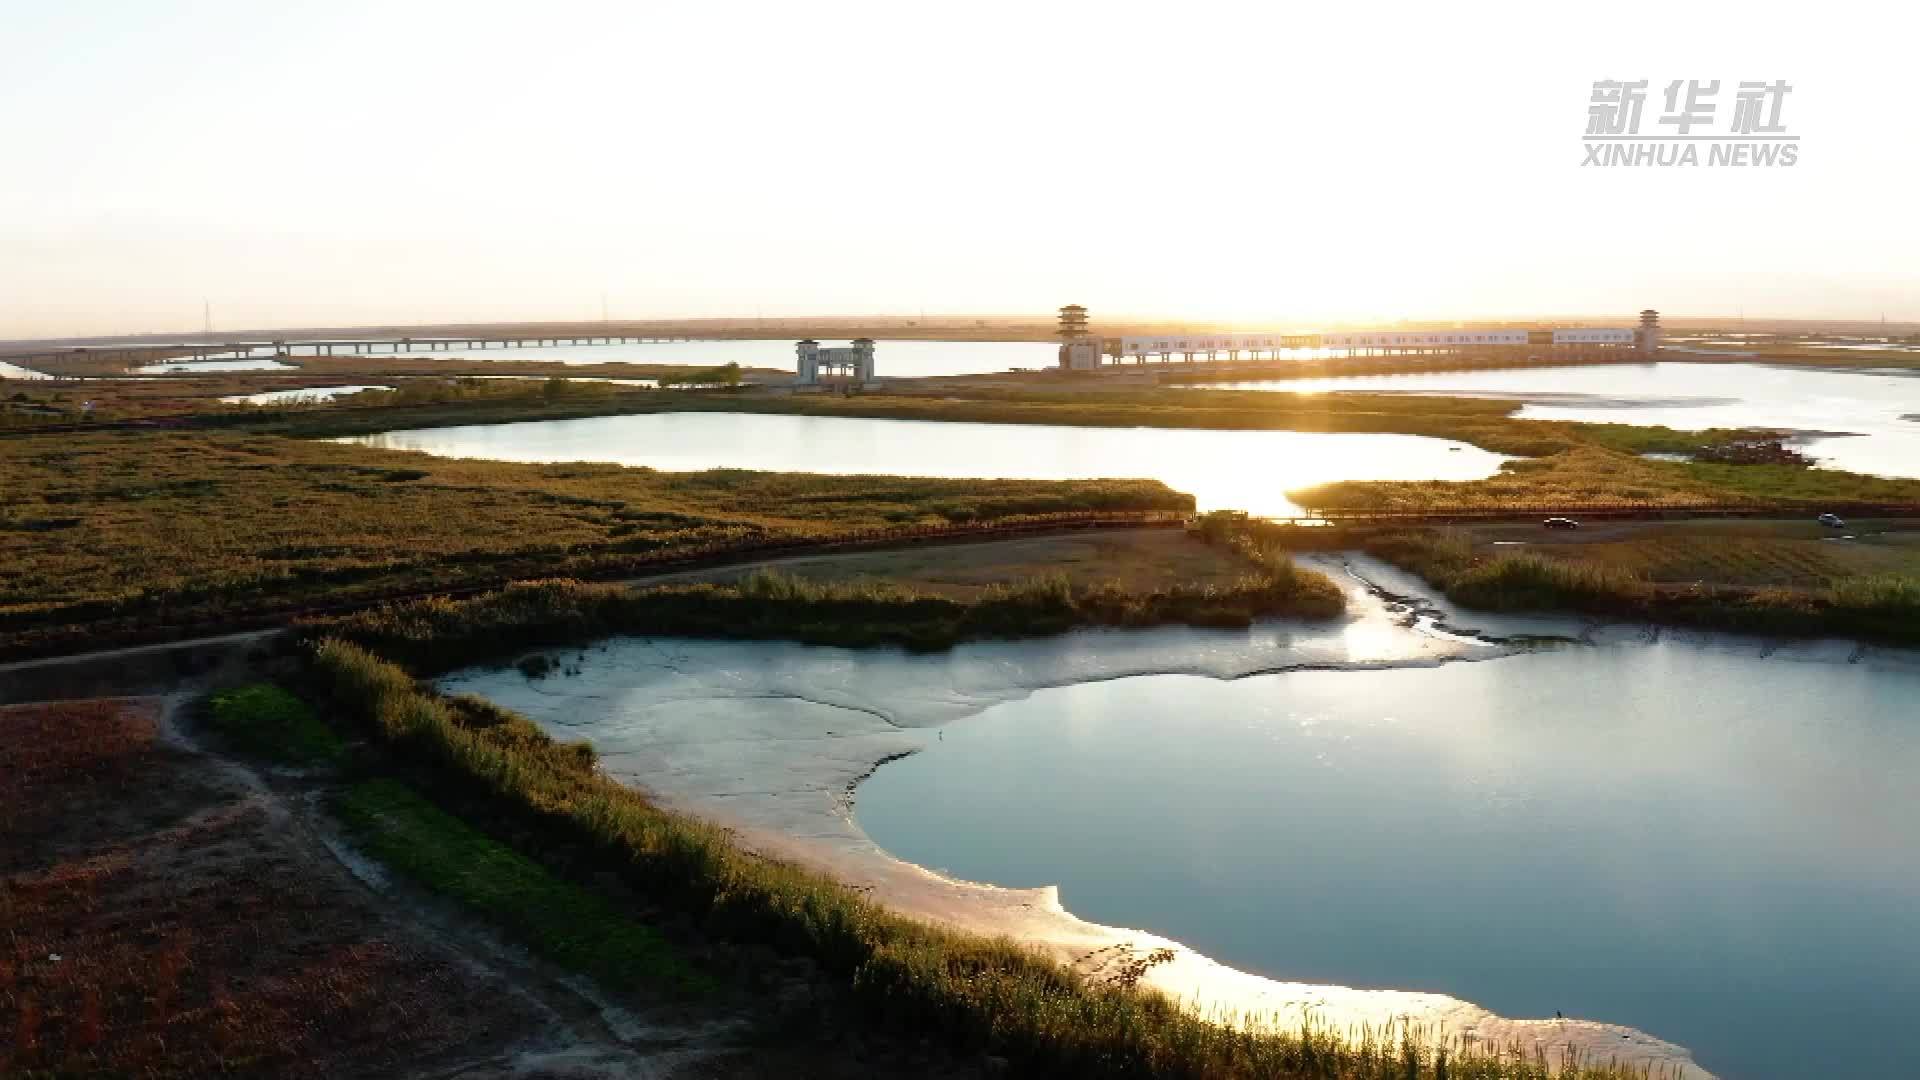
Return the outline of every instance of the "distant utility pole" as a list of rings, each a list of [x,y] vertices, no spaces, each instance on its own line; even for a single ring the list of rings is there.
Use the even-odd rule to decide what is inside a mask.
[[[210,300],[203,299],[203,321],[204,333],[208,334],[212,334],[212,324],[211,317]]]
[[[608,322],[608,304],[606,291],[601,292],[601,317],[603,324]]]

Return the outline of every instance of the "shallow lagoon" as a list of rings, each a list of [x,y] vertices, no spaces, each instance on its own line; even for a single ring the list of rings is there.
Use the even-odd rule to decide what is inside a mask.
[[[1647,364],[1569,366],[1227,383],[1218,387],[1309,393],[1340,392],[1386,392],[1495,397],[1524,401],[1518,416],[1526,418],[1666,426],[1687,431],[1718,427],[1758,427],[1810,432],[1852,433],[1845,437],[1809,437],[1801,448],[1824,467],[1887,476],[1920,476],[1920,428],[1900,420],[1903,414],[1920,412],[1920,374],[1889,371],[1840,372],[1778,365],[1664,362]]]
[[[1636,1026],[1689,1047],[1722,1076],[1898,1075],[1908,1058],[1893,1034],[1920,1003],[1920,745],[1920,666],[1911,655],[1817,643],[1785,647],[1706,636],[1653,643],[1632,627],[1594,635],[1610,644],[1526,651],[1429,634],[1378,608],[1323,626],[1275,623],[1244,631],[1094,631],[1026,643],[981,643],[931,655],[758,643],[619,638],[568,657],[581,674],[530,681],[510,669],[455,674],[446,688],[481,693],[601,750],[604,767],[688,811],[793,837],[834,870],[889,897],[928,887],[921,878],[869,874],[872,844],[929,868],[1018,890],[1051,884],[1072,916],[1172,939],[1234,967],[1286,981],[1275,995],[1298,999],[1306,982],[1451,994],[1513,1017],[1577,1016]],[[948,897],[907,904],[987,931],[1084,941],[1048,915],[1050,893],[985,890],[986,923]],[[1168,989],[1246,995],[1249,986],[1202,972]],[[1367,1002],[1330,990],[1325,1011],[1351,1016]],[[1410,999],[1386,995],[1378,1007],[1397,1015]]]
[[[1022,479],[1155,478],[1196,497],[1200,510],[1231,508],[1281,517],[1300,512],[1284,492],[1338,480],[1473,480],[1493,475],[1505,457],[1461,443],[1407,435],[985,424],[696,411],[397,431],[344,440],[383,448],[424,451],[442,456],[530,462],[599,461],[677,471],[729,468],[830,473]]]
[[[1229,682],[1165,675],[1050,689],[952,725],[926,752],[884,766],[857,791],[858,820],[870,837],[896,856],[964,878],[1015,887],[1058,884],[1063,904],[1084,918],[1166,934],[1222,961],[1277,978],[1442,991],[1514,1017],[1566,1014],[1631,1024],[1690,1047],[1703,1065],[1729,1078],[1899,1074],[1912,1060],[1892,1037],[1920,1005],[1920,730],[1920,673],[1837,663],[1799,663],[1681,645],[1564,649],[1439,668],[1360,672],[1301,672]]]

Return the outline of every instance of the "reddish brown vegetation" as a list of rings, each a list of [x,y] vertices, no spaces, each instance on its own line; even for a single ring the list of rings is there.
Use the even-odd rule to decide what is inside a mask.
[[[87,844],[97,832],[115,830],[114,816],[135,811],[129,800],[114,797],[154,762],[154,723],[149,710],[108,702],[86,702],[0,709],[0,834],[8,841],[0,847],[0,873],[10,874],[47,862],[51,853],[48,847],[57,835],[68,844]],[[82,806],[89,810],[85,815],[73,812]]]
[[[0,1074],[335,1076],[419,1064],[524,1030],[525,1018],[494,987],[384,918],[337,866],[312,850],[270,798],[221,773],[218,766],[158,743],[152,709],[131,703],[88,702],[0,710],[0,909]]]

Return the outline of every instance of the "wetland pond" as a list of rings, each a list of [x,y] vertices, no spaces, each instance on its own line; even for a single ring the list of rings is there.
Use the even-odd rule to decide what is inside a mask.
[[[1154,478],[1195,497],[1200,511],[1229,508],[1275,517],[1300,513],[1285,492],[1340,480],[1471,480],[1492,476],[1507,458],[1463,443],[1411,435],[989,424],[693,411],[394,431],[342,440],[381,448],[422,451],[441,456],[527,462],[594,461],[686,472],[718,468],[964,478],[1039,479]]]
[[[1364,620],[1305,631],[1267,623],[1245,632],[1179,630],[1083,632],[1045,641],[965,645],[943,654],[668,639],[614,639],[581,653],[572,674],[533,681],[509,669],[460,672],[442,683],[519,709],[562,737],[593,741],[606,769],[685,809],[848,850],[871,848],[963,880],[1021,889],[1051,884],[1072,916],[1167,937],[1238,970],[1278,980],[1447,994],[1511,1017],[1580,1017],[1633,1026],[1690,1048],[1702,1066],[1725,1078],[1902,1075],[1913,1059],[1900,1036],[1920,1002],[1920,725],[1920,658],[1830,642],[1780,647],[1718,638],[1508,650],[1430,639],[1409,652],[1412,630],[1394,621]],[[1020,903],[1003,933],[1046,904]],[[1434,665],[1478,652],[1497,658]]]
[[[1920,427],[1902,421],[1902,415],[1920,411],[1920,373],[1893,369],[1836,371],[1763,364],[1658,362],[1647,364],[1614,364],[1219,383],[1214,387],[1303,393],[1378,392],[1488,397],[1521,401],[1521,418],[1664,426],[1684,430],[1749,427],[1820,433],[1795,440],[1799,448],[1823,467],[1873,475],[1920,477]]]
[[[1912,1059],[1893,1037],[1920,1007],[1920,730],[1920,674],[1752,658],[1669,645],[1565,650],[1435,668],[1364,672],[1302,672],[1229,682],[1165,675],[1047,690],[952,726],[929,751],[884,766],[858,790],[859,824],[888,852],[959,877],[1009,886],[1059,885],[1063,903],[1085,919],[1158,931],[1226,963],[1290,980],[1445,991],[1511,1017],[1565,1014],[1628,1024],[1690,1047],[1703,1065],[1728,1078],[1898,1075]]]

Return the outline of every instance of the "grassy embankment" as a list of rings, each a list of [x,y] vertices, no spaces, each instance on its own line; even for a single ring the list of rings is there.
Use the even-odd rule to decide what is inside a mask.
[[[740,376],[739,368],[614,364],[583,366],[548,363],[427,360],[388,357],[344,362],[344,358],[301,359],[298,370],[183,373],[137,379],[37,380],[0,380],[0,431],[82,423],[99,425],[132,420],[215,423],[341,406],[319,401],[278,402],[268,405],[228,404],[222,398],[276,391],[363,385],[390,386],[393,393],[371,392],[339,400],[354,407],[411,406],[458,401],[516,403],[524,408],[605,401],[628,387],[598,379],[655,380],[675,386],[727,385]],[[92,411],[82,411],[82,402],[92,402]]]
[[[1736,632],[1791,636],[1838,636],[1908,645],[1920,644],[1920,575],[1909,571],[1843,572],[1810,580],[1800,574],[1804,562],[1791,546],[1772,540],[1721,541],[1711,563],[1685,563],[1706,577],[1677,581],[1671,570],[1654,578],[1643,558],[1644,546],[1625,556],[1608,551],[1605,543],[1571,545],[1519,552],[1486,546],[1465,530],[1376,530],[1353,538],[1356,545],[1432,582],[1454,601],[1471,608],[1496,611],[1564,611]]]
[[[1249,574],[1247,557],[1230,545],[1202,542],[1206,538],[1184,528],[1089,530],[977,542],[887,547],[851,552],[787,556],[774,564],[781,573],[808,582],[854,585],[886,584],[958,600],[973,600],[1014,583],[1059,577],[1078,589],[1110,586],[1141,594],[1187,587],[1231,587]],[[747,563],[687,572],[660,581],[732,583],[765,565]]]
[[[367,854],[509,933],[548,960],[585,973],[612,988],[656,987],[698,993],[709,981],[688,965],[657,930],[622,913],[604,896],[560,877],[520,852],[514,851],[439,808],[403,783],[390,778],[362,779],[338,795],[331,805],[354,842]]]
[[[1345,608],[1342,593],[1325,575],[1297,568],[1280,549],[1225,538],[1249,560],[1244,575],[1229,584],[1134,590],[1112,583],[1077,585],[1060,575],[993,586],[965,599],[883,582],[819,582],[761,569],[733,582],[677,584],[640,588],[561,581],[521,582],[469,600],[430,598],[307,623],[306,636],[341,636],[419,670],[434,671],[541,647],[577,644],[621,633],[750,639],[778,638],[851,647],[897,645],[918,650],[941,649],[966,640],[1044,636],[1083,626],[1144,626],[1168,623],[1240,627],[1261,616],[1333,617]]]
[[[346,605],[404,593],[494,586],[515,578],[604,578],[643,571],[667,558],[751,550],[878,531],[1010,523],[1077,514],[1187,512],[1192,499],[1151,481],[981,481],[715,471],[679,474],[592,464],[536,465],[455,460],[235,431],[111,432],[0,439],[0,641],[13,653],[109,642],[122,635],[171,627],[216,629],[235,620],[322,605]]]
[[[330,639],[314,648],[313,682],[332,714],[352,719],[440,796],[482,801],[496,825],[538,844],[569,844],[591,851],[596,867],[647,899],[686,913],[708,933],[727,941],[761,943],[814,960],[873,1021],[962,1048],[1004,1056],[1021,1074],[1069,1077],[1277,1078],[1545,1078],[1548,1065],[1516,1050],[1500,1059],[1464,1057],[1398,1031],[1371,1032],[1351,1043],[1328,1033],[1254,1034],[1205,1021],[1125,980],[1105,985],[1081,978],[1015,944],[960,935],[890,914],[866,897],[814,874],[740,851],[721,829],[664,812],[591,768],[591,757],[554,744],[523,718],[491,709],[484,716],[418,686],[403,670],[352,644]],[[1634,1070],[1572,1069],[1558,1075],[1581,1079],[1642,1074]]]
[[[739,391],[743,374],[758,374],[731,364],[698,367],[643,364],[568,365],[556,362],[476,362],[367,357],[302,359],[296,371],[195,372],[143,378],[33,381],[0,381],[0,431],[29,431],[43,427],[102,426],[128,421],[175,426],[272,428],[277,421],[312,415],[406,415],[392,410],[463,407],[479,417],[494,414],[524,419],[561,418],[667,405],[701,392],[727,400]],[[275,391],[335,388],[371,385],[372,389],[334,399],[295,399],[267,403],[227,402],[222,399]],[[628,385],[649,379],[659,387]]]
[[[549,869],[441,810],[371,763],[355,760],[346,741],[300,698],[274,683],[257,683],[212,693],[201,705],[202,720],[228,744],[249,755],[284,765],[337,768],[341,783],[327,802],[357,846],[384,864],[509,933],[543,957],[586,974],[613,988],[651,987],[698,991],[707,981],[691,969],[656,930],[615,909],[606,898],[555,875]],[[569,771],[592,770],[595,756],[585,744],[559,745],[530,736],[506,741],[547,767]],[[525,736],[514,720],[475,700],[448,703],[468,725],[503,724]]]

